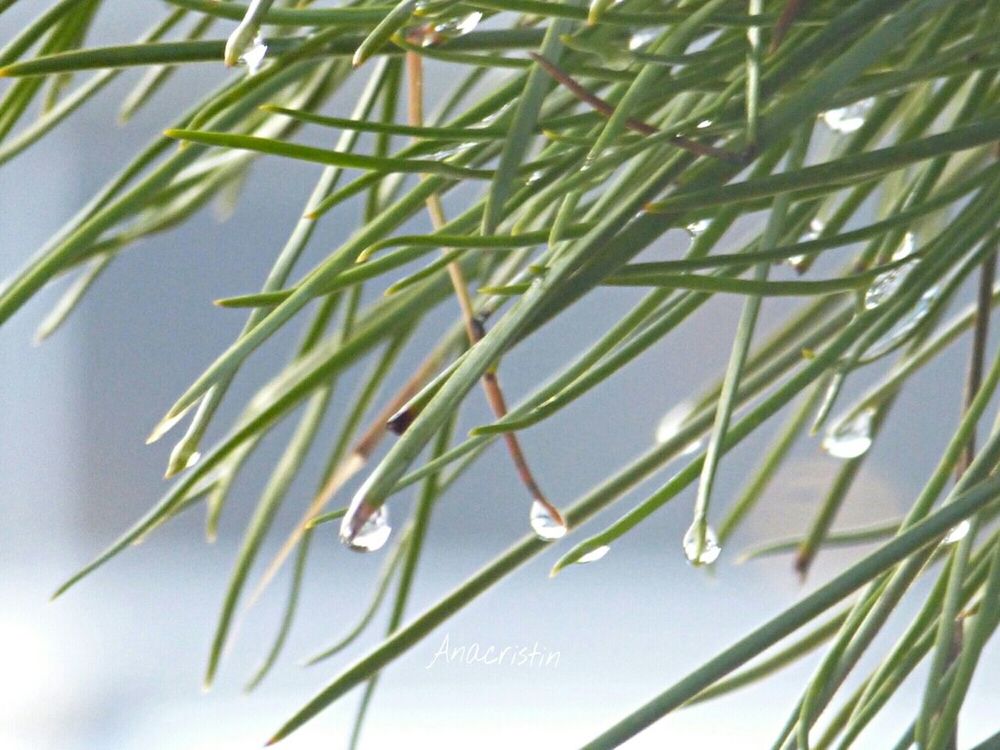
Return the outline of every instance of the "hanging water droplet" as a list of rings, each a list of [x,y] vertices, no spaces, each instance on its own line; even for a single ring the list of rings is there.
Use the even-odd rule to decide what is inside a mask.
[[[866,291],[864,302],[865,309],[870,310],[875,308],[880,305],[900,287],[901,283],[898,269],[892,269],[876,277]]]
[[[938,287],[932,287],[925,292],[910,311],[899,320],[895,324],[891,329],[868,348],[865,353],[865,359],[873,359],[881,356],[893,349],[915,329],[925,319],[940,291]]]
[[[352,524],[348,521],[353,514],[349,512],[344,518],[341,528],[340,540],[349,548],[355,551],[366,552],[373,552],[382,548],[391,535],[391,527],[388,522],[388,511],[383,504],[370,514],[357,532],[352,534],[351,530]]]
[[[709,565],[716,561],[721,552],[717,537],[711,527],[705,525],[704,532],[704,539],[699,553],[699,523],[695,522],[686,532],[683,539],[683,547],[684,553],[689,563],[696,566]]]
[[[662,444],[668,442],[676,436],[685,425],[686,420],[690,417],[693,411],[693,406],[689,401],[684,401],[671,408],[660,421],[655,432],[655,439],[657,443]],[[701,438],[697,438],[685,446],[678,455],[682,456],[692,454],[700,450],[703,442]]]
[[[831,456],[842,459],[854,459],[864,454],[870,447],[872,443],[872,422],[875,413],[875,409],[865,409],[848,422],[835,424],[827,433],[822,442],[822,448]]]
[[[464,35],[471,32],[476,28],[483,17],[483,12],[475,11],[465,15],[447,20],[432,26],[433,34],[426,34],[422,40],[422,46],[428,46],[441,42],[441,37],[452,38]]]
[[[651,27],[639,30],[633,33],[629,38],[628,47],[629,51],[635,51],[645,46],[651,42],[657,37],[658,33],[657,29]]]
[[[605,544],[586,553],[576,560],[576,564],[586,564],[600,560],[607,555],[611,548]]]
[[[529,517],[531,527],[537,537],[544,541],[553,541],[561,538],[567,533],[567,528],[563,520],[542,502],[536,500],[532,504]]]
[[[877,275],[865,292],[864,305],[866,310],[874,309],[883,303],[900,289],[906,277],[917,260],[896,267]],[[911,252],[905,240],[893,256],[893,260],[900,260],[906,257]],[[903,255],[897,255],[902,252],[908,253]]]
[[[811,241],[819,238],[820,234],[825,230],[825,223],[817,217],[814,217],[810,222],[808,231],[802,235],[801,241]]]
[[[813,218],[810,222],[808,231],[803,234],[800,238],[800,242],[804,242],[813,241],[819,238],[825,227],[824,222],[818,218]],[[786,260],[787,264],[797,271],[803,271],[803,266],[807,261],[809,256],[805,255],[789,256]]]
[[[239,62],[247,66],[248,70],[251,75],[258,73],[263,64],[268,48],[261,35],[258,34],[254,39],[250,47],[240,55]]]
[[[861,128],[874,103],[874,99],[868,98],[853,103],[847,106],[826,111],[821,116],[827,126],[836,133],[846,134],[854,132]]]
[[[696,127],[698,129],[705,129],[711,127],[714,123],[711,119],[706,119],[699,122]]]
[[[912,255],[916,247],[916,239],[913,232],[907,231],[904,235],[899,245],[892,255],[892,260],[902,260]]]
[[[965,519],[951,529],[940,542],[942,546],[954,544],[960,541],[967,536],[970,530],[971,526],[969,519]]]
[[[696,238],[705,232],[709,227],[711,223],[711,219],[701,219],[691,223],[686,226],[686,230],[692,238]]]

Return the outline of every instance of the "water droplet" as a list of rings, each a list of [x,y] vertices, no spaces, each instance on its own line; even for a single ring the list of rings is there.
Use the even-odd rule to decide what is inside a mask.
[[[474,142],[463,142],[439,150],[427,155],[425,158],[429,159],[442,160],[459,154],[478,144]]]
[[[901,286],[901,280],[899,277],[898,269],[892,269],[876,277],[866,292],[864,302],[865,309],[870,310],[879,306]]]
[[[440,37],[452,38],[464,35],[474,30],[483,18],[483,12],[475,11],[465,15],[450,19],[437,24],[432,27],[433,34],[428,34],[423,37],[422,46],[428,46],[441,42]]]
[[[347,547],[355,551],[366,552],[373,552],[382,548],[391,535],[391,527],[388,522],[388,511],[383,504],[370,514],[357,532],[352,534],[351,529],[352,525],[349,520],[355,514],[349,513],[344,518],[341,528],[340,539]],[[362,504],[360,507],[368,508]]]
[[[954,544],[960,541],[968,535],[971,525],[969,520],[965,519],[951,529],[941,541],[941,546]]]
[[[239,62],[247,66],[248,70],[251,75],[258,73],[263,64],[268,48],[261,35],[258,34],[249,48],[240,55]]]
[[[628,44],[629,51],[635,51],[645,46],[656,38],[659,33],[656,28],[651,27],[637,31],[631,35]]]
[[[581,556],[576,562],[578,564],[586,564],[600,560],[607,555],[610,550],[610,547],[606,545],[602,545]]]
[[[913,254],[916,246],[916,239],[913,232],[908,231],[904,235],[898,248],[893,253],[892,260],[902,260]]]
[[[828,432],[822,442],[822,448],[831,456],[842,459],[853,459],[861,456],[869,449],[872,443],[872,421],[875,413],[875,409],[866,409],[848,422],[835,424]]]
[[[530,525],[537,537],[544,541],[553,541],[561,538],[567,533],[567,528],[562,518],[555,514],[543,503],[537,500],[532,503],[530,514]]]
[[[820,218],[813,218],[810,222],[808,231],[802,235],[802,241],[811,241],[819,238],[820,234],[825,230],[825,224]]]
[[[711,127],[714,123],[711,119],[706,119],[699,122],[696,127],[698,129],[705,129]]]
[[[709,565],[716,561],[721,552],[717,537],[711,527],[706,526],[704,532],[704,540],[699,554],[698,545],[699,523],[695,522],[686,532],[683,539],[683,545],[684,553],[689,563],[696,566]]]
[[[684,401],[669,410],[663,417],[657,427],[655,435],[656,442],[662,444],[671,440],[685,425],[686,421],[691,415],[693,411],[693,406],[689,401]],[[679,454],[681,456],[693,454],[701,448],[703,441],[699,438],[694,440],[683,448]]]
[[[800,238],[800,242],[806,242],[818,239],[825,227],[824,221],[814,217],[810,222],[808,231],[803,234]],[[789,256],[786,260],[787,264],[797,271],[803,271],[803,266],[807,261],[809,256],[805,255]]]
[[[867,98],[843,107],[825,111],[821,116],[826,125],[835,132],[843,134],[853,133],[862,127],[868,114],[874,103],[874,99]]]
[[[938,287],[932,287],[923,294],[911,310],[899,320],[895,324],[891,329],[868,348],[865,353],[865,359],[870,360],[881,356],[892,350],[904,339],[925,319],[940,291]]]
[[[701,219],[687,225],[686,229],[693,239],[703,234],[707,230],[711,223],[711,219]]]
[[[537,171],[532,172],[525,184],[529,185],[540,181],[544,176],[544,172],[540,170],[535,170]]]
[[[686,445],[678,455],[681,456],[687,456],[698,452],[703,447],[703,440],[699,438]]]
[[[900,289],[906,277],[916,262],[915,260],[884,272],[875,277],[865,294],[864,305],[866,310],[871,310],[882,304]],[[900,260],[907,257],[912,251],[912,245],[908,245],[905,239],[903,243],[893,256],[893,260]]]

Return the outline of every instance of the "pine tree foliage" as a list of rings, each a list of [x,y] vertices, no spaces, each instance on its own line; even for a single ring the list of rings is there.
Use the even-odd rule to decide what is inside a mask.
[[[683,550],[693,565],[710,565],[771,484],[787,453],[812,430],[842,464],[802,538],[770,540],[744,557],[791,553],[800,576],[830,546],[874,545],[855,562],[594,738],[587,748],[615,747],[671,713],[746,686],[819,649],[822,657],[787,717],[775,715],[776,748],[847,748],[915,669],[925,687],[911,726],[895,747],[952,748],[973,676],[1000,618],[999,420],[975,439],[1000,381],[1000,354],[989,352],[989,317],[1000,296],[995,278],[1000,190],[999,1],[991,0],[601,0],[358,0],[339,5],[307,0],[166,0],[150,4],[152,25],[136,39],[95,47],[92,27],[115,6],[101,0],[52,0],[20,29],[3,24],[0,55],[0,165],[6,168],[121,75],[133,76],[119,114],[125,123],[159,94],[182,65],[232,67],[218,89],[197,96],[0,288],[0,324],[50,285],[64,293],[37,331],[40,340],[53,334],[88,294],[100,294],[101,273],[144,238],[173,229],[216,197],[233,197],[256,159],[292,159],[322,165],[310,196],[260,289],[217,301],[246,315],[242,332],[190,383],[149,437],[176,439],[167,470],[172,487],[144,517],[57,590],[58,595],[191,505],[205,508],[211,535],[232,485],[265,435],[283,420],[295,426],[249,520],[222,605],[204,681],[213,682],[238,606],[261,595],[287,563],[287,613],[252,687],[276,664],[292,626],[316,528],[333,521],[347,547],[382,552],[384,570],[356,627],[313,661],[340,654],[388,606],[390,625],[384,640],[335,673],[271,738],[277,743],[358,685],[366,685],[354,743],[380,671],[517,568],[556,543],[562,553],[552,572],[599,559],[688,486],[698,489]],[[715,345],[731,352],[719,379],[663,425],[655,445],[563,508],[546,497],[517,435],[586,395],[676,331],[717,295],[734,295],[743,307],[735,330],[719,330]],[[961,414],[946,447],[904,516],[867,529],[834,529],[839,510],[903,387],[962,338],[971,341]],[[503,442],[524,488],[527,535],[426,610],[408,614],[407,603],[436,500],[496,441]],[[642,287],[640,302],[519,403],[508,406],[501,385],[504,356],[554,319],[581,314],[577,303],[603,286]],[[214,444],[205,439],[231,384],[261,345],[282,336],[299,342],[293,354]],[[740,497],[720,507],[712,487],[728,451],[759,434],[771,441]],[[316,227],[352,198],[365,205],[347,239],[310,268],[302,261]],[[272,527],[310,453],[325,463],[293,529]],[[897,642],[872,646],[887,619],[919,578],[933,582]],[[483,390],[496,419],[463,437],[453,429],[460,409]],[[437,308],[459,311],[436,345],[416,356],[408,346]],[[327,417],[337,378],[350,370],[363,384],[331,434]],[[687,253],[675,260],[638,260],[644,250],[670,232],[691,235]],[[626,512],[615,503],[675,458],[681,467]],[[791,299],[787,320],[766,336],[758,330],[758,312],[770,298]],[[858,370],[882,365],[876,384],[851,404],[842,388]],[[408,519],[388,521],[395,495],[414,486],[418,498]],[[276,559],[263,559],[262,544],[281,535],[285,541]],[[428,221],[426,234],[401,233],[414,216]],[[362,80],[349,113],[338,93]],[[394,394],[383,383],[402,370],[407,384]],[[754,229],[737,245],[730,230],[738,221]],[[843,684],[862,670],[875,664],[849,696]],[[425,66],[449,71],[424,87]],[[21,1],[0,0],[0,24]],[[306,127],[331,148],[303,144]],[[424,102],[447,87],[433,112]],[[363,478],[352,497],[344,487]]]

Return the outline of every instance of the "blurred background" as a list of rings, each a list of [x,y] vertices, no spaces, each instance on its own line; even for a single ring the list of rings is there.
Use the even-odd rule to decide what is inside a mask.
[[[31,347],[33,331],[63,289],[48,288],[0,331],[0,670],[0,746],[6,749],[225,750],[257,747],[338,670],[379,640],[385,625],[381,617],[349,652],[307,670],[298,663],[348,630],[366,604],[382,555],[353,555],[337,544],[333,525],[316,534],[300,612],[281,663],[257,691],[246,696],[241,687],[266,653],[282,612],[288,583],[284,575],[242,620],[213,691],[204,695],[199,686],[220,602],[247,518],[295,420],[275,429],[232,492],[216,543],[206,544],[201,510],[184,514],[51,605],[53,588],[130,525],[167,488],[161,477],[170,447],[184,427],[149,448],[144,437],[174,399],[239,332],[244,313],[212,307],[212,299],[257,290],[308,196],[320,168],[266,157],[256,164],[234,209],[210,205],[176,231],[142,242],[113,263],[66,326],[41,347]],[[603,527],[665,480],[664,472],[481,597],[387,669],[374,699],[361,746],[378,748],[426,742],[438,748],[577,747],[862,554],[864,549],[822,553],[807,583],[800,585],[786,556],[737,566],[738,552],[752,543],[804,531],[838,466],[812,438],[800,444],[757,510],[726,548],[711,574],[687,566],[679,542],[690,521],[693,488],[618,543],[603,561],[548,578],[549,567],[576,540]],[[739,301],[720,299],[609,382],[522,437],[529,457],[549,496],[564,505],[650,446],[659,418],[722,371],[729,352]],[[0,170],[0,279],[13,273],[127,160],[189,104],[191,94],[230,74],[220,64],[188,66],[126,127],[116,125],[117,107],[140,73],[131,70],[45,140]],[[930,366],[899,400],[835,526],[842,528],[896,517],[906,509],[939,455],[958,415],[967,341]],[[408,612],[421,611],[525,533],[529,503],[498,442],[437,506]],[[768,748],[817,661],[813,656],[757,686],[668,717],[630,743],[629,747]],[[607,329],[637,299],[632,290],[601,290],[505,358],[500,377],[514,403]],[[960,747],[968,747],[997,730],[998,652],[994,643],[979,670],[961,724]],[[233,389],[210,437],[217,437],[243,402],[285,362],[296,342],[286,335],[255,353]],[[434,658],[446,637],[450,646],[533,647],[559,656],[546,667],[448,664]],[[288,749],[346,747],[358,696],[352,693],[283,743]],[[921,691],[923,671],[918,670],[856,747],[889,748],[911,721]],[[129,41],[164,8],[160,2],[108,2],[91,43]],[[724,459],[717,488],[717,514],[737,495],[777,423]],[[275,525],[260,561],[270,559],[311,496],[326,446],[322,441]],[[324,217],[302,270],[342,241],[358,220],[359,205],[349,204]],[[430,317],[388,386],[395,387],[455,312],[448,304]],[[890,647],[927,590],[922,581],[876,643],[876,653]],[[47,4],[24,0],[0,17],[0,45]],[[355,370],[339,381],[331,417],[342,416],[362,375]],[[473,390],[463,413],[462,430],[489,420],[481,394]],[[688,240],[678,231],[650,249],[658,257],[674,257]],[[357,88],[347,88],[329,111],[345,113]],[[875,372],[851,378],[849,397],[871,382]],[[765,329],[788,308],[765,304]],[[210,37],[224,37],[233,24],[219,23]],[[412,499],[393,500],[398,520]]]

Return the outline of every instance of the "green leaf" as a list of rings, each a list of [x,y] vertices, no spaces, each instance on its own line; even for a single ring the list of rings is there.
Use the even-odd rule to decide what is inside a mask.
[[[505,203],[511,192],[515,176],[525,160],[530,144],[530,136],[535,130],[542,106],[552,82],[537,63],[531,68],[524,85],[524,89],[518,99],[513,119],[506,133],[498,165],[487,195],[482,224],[482,234],[486,236],[494,234],[501,220]],[[549,25],[539,53],[557,62],[563,47],[560,36],[572,28],[572,24],[565,20],[559,20]]]
[[[272,105],[265,105],[260,108],[270,113],[284,115],[303,122],[322,125],[327,127],[427,139],[464,142],[469,141],[489,141],[502,139],[507,131],[494,127],[467,128],[453,127],[412,126],[393,123],[387,123],[328,116]]]
[[[246,150],[339,167],[385,172],[420,173],[437,174],[457,178],[487,179],[493,175],[491,171],[466,168],[444,162],[425,160],[408,160],[368,156],[294,144],[267,138],[218,132],[171,129],[163,133],[170,138],[197,143],[204,145]]]
[[[251,687],[271,670],[291,638],[315,525],[345,518],[344,483],[371,463],[376,467],[353,501],[379,505],[422,483],[384,641],[345,671],[293,723],[357,684],[365,684],[351,742],[356,744],[381,671],[421,639],[548,546],[528,536],[404,624],[430,509],[450,484],[475,468],[494,439],[540,424],[688,329],[697,313],[720,293],[746,297],[728,373],[677,399],[691,406],[679,425],[621,469],[608,469],[565,514],[574,531],[711,434],[709,456],[685,457],[660,484],[560,551],[556,571],[632,531],[702,476],[697,518],[708,521],[712,482],[724,453],[756,436],[770,441],[719,527],[725,539],[750,515],[815,410],[826,419],[849,376],[871,386],[836,416],[832,430],[868,408],[884,414],[928,366],[959,355],[952,345],[977,321],[975,352],[985,353],[982,321],[1000,296],[984,282],[976,308],[962,308],[969,276],[996,250],[1000,168],[992,152],[1000,133],[995,33],[999,1],[863,0],[853,3],[697,2],[501,0],[348,5],[172,0],[139,42],[86,48],[101,0],[51,0],[47,7],[25,12],[0,49],[0,70],[12,79],[0,97],[0,165],[17,171],[18,157],[98,95],[126,68],[146,66],[124,98],[126,116],[150,99],[180,65],[206,63],[226,80],[185,103],[161,125],[192,137],[181,144],[158,134],[108,180],[0,290],[0,321],[6,321],[47,286],[64,293],[38,331],[43,336],[59,326],[113,261],[149,236],[174,229],[220,195],[233,201],[261,152],[321,163],[317,181],[260,287],[220,304],[251,307],[240,333],[178,397],[156,433],[195,412],[167,467],[179,477],[150,512],[61,588],[60,592],[185,510],[204,505],[209,538],[263,439],[282,439],[277,464],[244,531],[209,657],[208,678],[215,674],[239,604],[254,603],[291,552],[295,561],[282,617]],[[993,498],[973,513],[972,534],[957,548],[914,537],[986,485],[1000,457],[1000,432],[995,430],[942,501],[997,387],[998,359],[957,425],[943,425],[945,444],[923,487],[898,521],[872,528],[829,531],[862,462],[844,464],[803,539],[778,539],[751,554],[799,550],[806,563],[821,548],[876,542],[884,546],[715,659],[602,739],[609,745],[664,712],[748,685],[827,643],[773,746],[830,748],[855,743],[929,653],[935,652],[922,714],[899,742],[940,746],[952,736],[984,643],[996,627],[996,533],[982,534],[1000,510]],[[506,414],[449,448],[449,434],[473,386],[515,348],[530,359],[542,326],[574,324],[588,299],[612,286],[651,286]],[[283,499],[318,446],[323,464],[277,555],[249,595],[242,592]],[[397,125],[406,98],[402,54],[425,63],[440,104],[426,125]],[[450,299],[452,263],[479,292],[468,300],[487,334],[469,348],[460,321],[434,311]],[[264,382],[228,425],[215,425],[236,376]],[[330,434],[321,415],[341,374],[360,384]],[[297,267],[331,209],[346,241]],[[260,71],[222,69],[261,31],[269,53]],[[766,338],[754,335],[757,308],[766,296],[811,296],[775,305],[778,324]],[[863,293],[885,273],[898,271],[907,281],[880,304],[863,310]],[[919,602],[899,639],[884,650],[877,638],[886,619],[904,616],[903,595]],[[825,136],[801,164],[775,175],[781,161],[798,161],[792,137],[815,125]],[[430,234],[418,224],[430,197],[455,208],[455,218]],[[254,372],[253,352],[270,340],[291,355],[271,373]],[[856,132],[836,133],[833,111],[873,99]],[[684,253],[662,254],[695,221],[708,223]],[[814,616],[850,589],[858,594],[831,622]],[[871,665],[826,721],[825,711],[861,664]],[[910,259],[892,258],[907,231],[918,239]],[[404,433],[375,461],[387,424]],[[341,326],[325,332],[338,299],[346,302]],[[962,617],[964,648],[953,654],[949,637]],[[297,429],[270,432],[301,406]],[[795,258],[796,278],[768,267]],[[211,25],[235,31],[228,39],[208,39]],[[369,69],[352,70],[353,57],[378,59]],[[935,572],[933,587],[913,586],[923,572]],[[404,348],[421,362],[409,373]],[[381,401],[383,384],[403,383]]]
[[[182,42],[169,42],[101,47],[48,55],[21,62],[6,64],[0,70],[0,77],[20,77],[105,68],[118,68],[162,64],[179,64],[216,61],[222,59],[225,49],[225,40],[197,40]],[[444,48],[459,51],[486,51],[531,48],[536,46],[542,34],[533,28],[495,31],[478,31],[449,41]],[[330,56],[351,57],[365,38],[357,36],[339,35],[312,53],[310,57]],[[268,51],[278,57],[294,49],[309,38],[289,36],[268,38]],[[397,48],[381,48],[377,54],[402,54],[402,50]],[[333,32],[340,34],[336,27]]]
[[[975,513],[1000,495],[1000,478],[981,482],[954,502],[940,509],[870,555],[846,569],[832,580],[747,635],[584,746],[589,750],[615,747],[643,730],[749,659],[775,643],[881,574],[930,543],[940,538],[957,523]]]
[[[993,118],[955,129],[945,133],[801,169],[796,171],[708,190],[689,192],[684,195],[651,204],[646,209],[655,212],[673,212],[697,210],[743,200],[802,191],[812,187],[836,184],[845,185],[938,156],[974,148],[995,140],[1000,134],[1000,118]]]
[[[352,63],[355,68],[359,67],[373,54],[384,45],[401,29],[407,24],[417,6],[417,0],[402,0],[381,18],[375,27],[358,46],[352,58]]]

